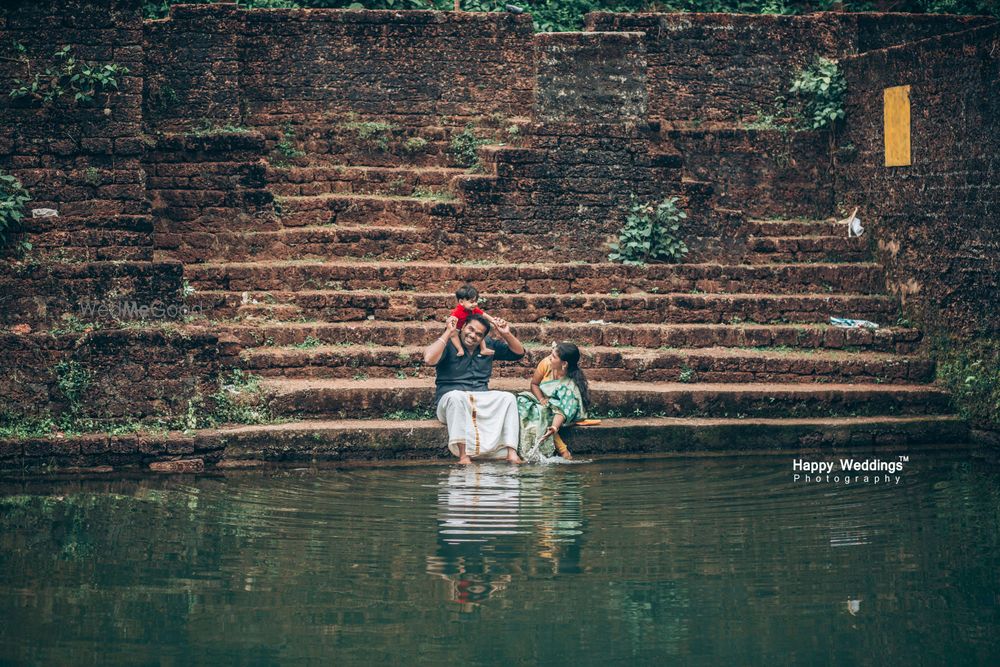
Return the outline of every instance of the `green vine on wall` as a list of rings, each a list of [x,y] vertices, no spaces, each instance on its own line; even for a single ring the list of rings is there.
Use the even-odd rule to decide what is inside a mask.
[[[0,247],[8,245],[13,235],[17,232],[25,213],[25,206],[31,198],[28,192],[17,178],[0,170]],[[17,248],[23,251],[30,250],[32,246],[26,241],[20,241]]]
[[[846,91],[846,83],[837,62],[820,56],[811,64],[798,72],[793,80],[789,90],[790,94],[802,102],[801,122],[805,128],[815,130],[834,128],[838,122],[845,118],[844,106]]]
[[[45,105],[50,105],[63,98],[69,98],[78,103],[90,103],[100,94],[110,94],[119,89],[119,78],[131,72],[127,67],[113,63],[100,64],[78,59],[70,46],[63,46],[55,51],[50,62],[45,65],[43,71],[36,71],[36,65],[28,56],[23,44],[15,43],[19,61],[24,69],[24,76],[14,80],[14,87],[8,92],[11,99],[30,99]]]

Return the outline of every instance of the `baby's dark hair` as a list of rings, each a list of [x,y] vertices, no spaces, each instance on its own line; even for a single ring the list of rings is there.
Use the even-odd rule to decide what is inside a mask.
[[[478,301],[479,294],[477,289],[472,284],[466,284],[459,288],[455,293],[456,300],[460,301],[463,300],[467,300]]]
[[[574,381],[577,386],[584,404],[584,408],[589,408],[591,401],[588,382],[582,369],[578,366],[581,356],[579,348],[574,343],[563,342],[556,345],[555,351],[559,359],[567,363],[567,377]]]

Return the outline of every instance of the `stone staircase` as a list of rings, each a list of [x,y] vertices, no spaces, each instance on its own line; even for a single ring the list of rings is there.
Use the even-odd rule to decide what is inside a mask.
[[[493,388],[525,391],[531,370],[555,339],[579,343],[595,401],[592,412],[605,418],[604,425],[571,434],[572,446],[582,451],[618,451],[660,448],[685,449],[678,436],[720,448],[931,443],[963,439],[966,426],[952,415],[947,394],[933,385],[934,367],[920,352],[921,332],[896,323],[899,304],[882,291],[882,271],[870,258],[867,239],[850,239],[830,220],[752,219],[745,257],[740,262],[634,266],[574,261],[497,232],[470,239],[460,228],[464,204],[454,184],[470,172],[452,163],[445,148],[451,130],[422,128],[434,141],[417,157],[402,151],[403,137],[394,137],[388,148],[366,152],[344,147],[334,130],[316,130],[302,141],[310,157],[267,167],[268,188],[275,196],[275,216],[251,226],[220,220],[216,231],[191,234],[162,258],[183,260],[186,278],[195,291],[190,301],[214,321],[213,330],[230,334],[242,342],[244,368],[260,376],[274,415],[299,421],[281,426],[240,427],[237,458],[335,458],[357,450],[337,442],[369,437],[396,458],[446,452],[415,446],[414,433],[428,442],[444,436],[431,415],[434,369],[422,366],[422,349],[438,335],[457,286],[469,280],[481,290],[487,311],[510,320],[529,353],[521,363],[496,365]],[[885,325],[877,330],[843,330],[827,325],[830,315],[869,319]],[[719,435],[718,442],[690,436],[694,428]],[[755,427],[772,435],[738,440]]]

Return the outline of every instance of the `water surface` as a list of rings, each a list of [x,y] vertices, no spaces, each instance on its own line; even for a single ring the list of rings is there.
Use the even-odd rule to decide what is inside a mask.
[[[516,468],[504,465],[380,467],[266,471],[218,477],[183,477],[6,485],[0,503],[0,661],[9,664],[460,664],[927,665],[1000,664],[1000,476],[997,465],[965,452],[912,453],[897,484],[793,481],[792,454],[766,457],[652,458]]]

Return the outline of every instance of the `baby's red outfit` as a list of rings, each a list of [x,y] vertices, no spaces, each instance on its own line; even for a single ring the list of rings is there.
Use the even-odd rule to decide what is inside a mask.
[[[463,304],[458,304],[455,309],[451,312],[451,316],[457,317],[458,322],[456,328],[460,330],[463,328],[468,319],[471,314],[476,314],[481,315],[485,312],[477,307],[471,310],[467,309]]]

